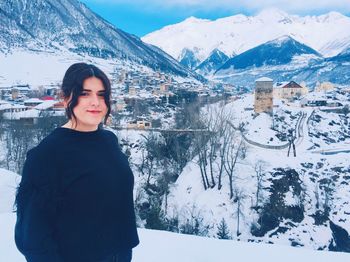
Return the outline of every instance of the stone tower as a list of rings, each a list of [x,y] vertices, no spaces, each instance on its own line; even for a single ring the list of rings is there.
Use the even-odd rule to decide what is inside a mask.
[[[263,112],[272,113],[273,109],[273,80],[269,78],[265,77],[264,77],[257,79],[255,82],[255,92],[254,109],[255,113],[259,113]]]

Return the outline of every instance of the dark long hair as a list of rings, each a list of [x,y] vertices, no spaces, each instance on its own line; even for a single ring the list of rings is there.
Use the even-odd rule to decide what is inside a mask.
[[[91,77],[95,77],[101,80],[103,84],[105,90],[104,94],[104,100],[107,107],[107,112],[104,119],[105,125],[111,110],[110,98],[111,94],[111,86],[110,81],[104,72],[97,67],[91,64],[81,63],[75,63],[68,68],[64,76],[61,88],[63,98],[69,101],[66,108],[66,114],[69,120],[70,119],[74,118],[76,124],[77,123],[75,114],[74,114],[73,110],[78,103],[78,99],[81,94],[83,90],[83,86],[84,80]]]

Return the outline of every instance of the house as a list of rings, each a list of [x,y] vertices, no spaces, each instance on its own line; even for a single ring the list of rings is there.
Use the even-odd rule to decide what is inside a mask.
[[[151,122],[150,122],[143,118],[139,118],[139,119],[129,122],[128,121],[127,128],[143,129],[147,129],[152,127]]]
[[[275,87],[274,88],[274,96],[275,98],[292,100],[292,99],[300,97],[308,93],[308,89],[305,84],[305,83],[299,85],[299,84],[294,81],[291,81],[287,83],[277,83]]]
[[[171,85],[169,83],[161,82],[160,87],[160,93],[162,94],[167,93],[169,92],[169,88]]]
[[[38,98],[32,98],[28,99],[23,102],[24,104],[24,106],[30,107],[34,107],[44,102],[44,101]]]
[[[16,85],[11,87],[11,91],[12,99],[16,100],[17,99],[21,97],[27,96],[28,94],[31,90],[28,84],[26,85]]]
[[[121,112],[119,111],[124,111],[127,105],[124,99],[122,98],[120,98],[116,100],[116,104],[115,105],[116,111]]]
[[[18,113],[26,111],[28,109],[26,106],[22,105],[15,104],[9,103],[1,103],[0,106],[0,115],[4,118],[9,120],[16,119]]]
[[[55,85],[49,85],[51,86],[46,86],[44,87],[46,95],[49,96],[57,96],[59,94],[60,88],[59,86]]]
[[[317,82],[315,89],[316,92],[325,92],[330,91],[334,89],[334,84],[333,84],[330,82],[323,82],[321,83]]]

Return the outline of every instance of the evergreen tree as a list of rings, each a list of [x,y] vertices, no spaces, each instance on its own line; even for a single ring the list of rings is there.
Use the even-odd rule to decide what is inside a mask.
[[[229,232],[227,224],[224,218],[223,217],[220,223],[217,228],[218,228],[217,235],[218,238],[221,239],[230,239],[230,232]]]
[[[156,202],[151,202],[151,205],[148,213],[146,219],[146,223],[145,227],[149,229],[164,230],[166,229],[164,214],[162,210],[161,211],[160,203]]]

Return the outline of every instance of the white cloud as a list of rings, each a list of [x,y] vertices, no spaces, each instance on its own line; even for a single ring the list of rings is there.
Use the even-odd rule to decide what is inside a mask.
[[[141,7],[146,6],[149,8],[151,6],[170,9],[178,7],[187,8],[194,8],[198,10],[223,9],[226,10],[241,10],[239,9],[247,10],[252,12],[261,10],[270,7],[275,7],[287,11],[296,13],[301,12],[305,13],[307,12],[314,13],[312,12],[333,11],[339,11],[345,13],[350,12],[350,0],[277,0],[244,0],[240,1],[236,0],[132,0],[133,5],[140,5]],[[102,2],[112,4],[130,4],[130,0],[85,0],[85,2]]]

